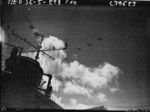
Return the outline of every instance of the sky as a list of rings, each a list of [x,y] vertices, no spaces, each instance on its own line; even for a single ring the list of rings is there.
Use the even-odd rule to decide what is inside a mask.
[[[72,7],[35,6],[9,6],[2,9],[2,21],[1,36],[5,37],[5,41],[19,46],[23,46],[25,51],[33,49],[32,47],[13,37],[10,32],[8,26],[18,34],[26,39],[35,45],[39,44],[39,37],[34,37],[33,32],[29,27],[28,23],[23,15],[25,13],[37,30],[45,36],[42,45],[42,49],[50,49],[54,48],[63,50],[47,51],[49,55],[53,56],[57,59],[54,61],[46,56],[40,54],[40,59],[38,60],[45,73],[52,73],[54,77],[52,83],[54,91],[53,89],[52,99],[66,109],[83,109],[101,106],[103,105],[108,109],[135,109],[144,108],[146,109],[150,107],[150,97],[148,93],[150,93],[150,59],[149,55],[150,45],[150,17],[148,13],[148,9],[140,8],[121,8],[97,7],[88,6]],[[8,57],[11,49],[7,46],[4,46],[2,54]],[[34,57],[34,52],[30,52],[22,54],[30,57]],[[68,48],[63,51],[66,42],[68,44]]]

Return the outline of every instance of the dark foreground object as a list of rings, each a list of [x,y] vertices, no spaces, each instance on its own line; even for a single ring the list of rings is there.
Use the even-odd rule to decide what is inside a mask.
[[[40,84],[42,78],[43,72],[43,71],[39,64],[36,60],[27,57],[21,56],[17,56],[16,53],[17,51],[13,50],[15,51],[11,53],[11,55],[5,62],[6,67],[2,73],[1,78],[2,83],[1,86],[1,110],[2,108],[15,109],[62,109],[60,106],[51,100],[50,101],[49,97],[40,93],[38,87]]]

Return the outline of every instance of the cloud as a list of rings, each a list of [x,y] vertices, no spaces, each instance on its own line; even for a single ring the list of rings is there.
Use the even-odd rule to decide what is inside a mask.
[[[55,57],[55,60],[53,60],[47,56],[41,53],[39,55],[39,62],[44,71],[44,73],[51,74],[53,75],[52,83],[53,91],[58,92],[62,94],[65,94],[74,95],[74,94],[87,96],[87,97],[91,99],[96,97],[96,101],[97,100],[101,102],[108,100],[106,95],[104,93],[100,93],[96,96],[95,90],[99,90],[99,91],[103,88],[111,87],[112,88],[116,88],[112,86],[114,82],[117,82],[119,75],[122,73],[119,67],[113,65],[107,62],[102,63],[100,64],[96,67],[89,67],[85,65],[82,64],[76,60],[72,62],[65,62],[64,60],[67,56],[65,50],[52,50],[53,48],[60,49],[65,47],[65,43],[61,40],[56,37],[52,36],[48,36],[50,37],[44,38],[42,45],[42,49],[50,49],[50,50],[45,52],[47,53],[53,57]],[[57,100],[61,106],[65,108],[80,109],[87,108],[91,106],[89,105],[83,104],[74,99],[70,100],[69,104],[62,103],[62,97],[57,97],[53,94],[52,100],[53,99]],[[27,54],[22,54],[33,58],[34,58],[36,54],[37,53],[25,53]],[[114,89],[110,89],[111,92],[117,91]]]
[[[56,49],[60,49],[65,47],[65,43],[61,40],[56,37],[50,35],[49,37],[45,38],[44,39],[41,46],[42,46],[42,49],[50,49],[51,47],[51,49],[55,48]]]
[[[77,94],[88,95],[86,96],[91,97],[92,90],[89,89],[78,85],[74,83],[68,82],[66,83],[65,84],[65,88],[63,90],[64,93],[67,94]]]
[[[101,102],[107,101],[106,95],[102,93],[99,93],[97,96],[97,97],[100,103]]]
[[[53,92],[51,95],[51,99],[57,103],[61,106],[63,107],[64,105],[62,102],[62,97],[57,97]]]
[[[94,88],[99,88],[106,87],[111,81],[112,83],[112,81],[117,79],[119,74],[121,70],[117,67],[105,62],[104,64],[100,64],[98,67],[92,68],[91,68],[79,63],[78,61],[74,61],[68,64],[69,63],[63,63],[63,70],[60,75],[65,79],[76,80],[74,79],[78,80],[78,83],[81,83],[83,85],[87,85]]]
[[[62,83],[54,77],[53,77],[51,81],[51,84],[53,88],[53,92],[54,91],[58,92],[59,91],[61,86],[62,86]]]
[[[65,51],[63,50],[61,50],[61,49],[65,47],[65,43],[61,40],[53,36],[48,36],[50,37],[44,38],[44,39],[41,46],[42,46],[42,49],[51,49],[48,51],[44,51],[48,54],[55,58],[55,60],[53,60],[46,56],[41,53],[40,52],[40,56],[38,57],[40,57],[38,61],[39,61],[41,66],[44,70],[45,73],[57,74],[57,70],[58,72],[61,71],[62,68],[61,63],[62,65],[62,61],[65,57],[66,58],[67,55]],[[53,48],[60,49],[60,50],[53,50]]]
[[[67,57],[67,55],[65,51],[63,50],[62,50],[65,46],[65,43],[61,40],[56,37],[52,36],[48,36],[50,37],[45,37],[43,40],[42,44],[40,45],[42,46],[41,50],[49,50],[44,52],[46,52],[46,53],[55,58],[55,60],[53,60],[49,57],[40,52],[39,54],[39,58],[38,61],[43,69],[44,71],[44,73],[51,74],[52,74],[56,75],[57,73],[57,72],[61,71],[62,67],[62,65],[61,67],[63,59]],[[34,59],[35,59],[36,53],[37,52],[31,52],[27,53],[23,53],[22,55],[30,57]],[[53,48],[60,49],[60,50],[53,50]]]
[[[45,73],[49,73],[55,75],[56,78],[59,77],[65,81],[66,80],[74,81],[81,86],[85,86],[85,85],[89,86],[93,88],[101,88],[105,87],[110,83],[117,79],[121,71],[118,67],[106,62],[105,62],[101,64],[97,67],[92,67],[92,68],[79,63],[79,62],[75,60],[75,61],[69,63],[65,62],[63,62],[63,59],[67,57],[67,55],[65,51],[63,50],[56,50],[54,51],[47,51],[47,53],[56,58],[55,61],[52,60],[48,57],[40,53],[40,59],[38,60]],[[64,47],[64,42],[56,37],[50,36],[48,38],[44,38],[42,45],[42,49],[48,49],[52,47],[55,47],[59,49]],[[35,53],[29,54],[27,55],[33,58],[35,57]]]
[[[71,99],[66,103],[65,104],[62,100],[63,98],[62,97],[58,97],[54,94],[51,95],[51,96],[54,101],[58,104],[65,109],[86,109],[94,107],[92,106],[94,105],[89,105],[81,103],[80,103],[75,99],[71,98],[73,99]]]
[[[110,91],[113,93],[120,91],[122,91],[118,88],[110,88]]]
[[[68,107],[68,106],[73,108],[71,109],[87,109],[93,107],[92,105],[82,104],[84,103],[78,103],[76,99],[70,99],[70,105],[69,103],[67,107],[66,105],[66,110]]]

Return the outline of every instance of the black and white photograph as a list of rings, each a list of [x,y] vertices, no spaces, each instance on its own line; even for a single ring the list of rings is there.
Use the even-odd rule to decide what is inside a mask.
[[[76,110],[100,110],[111,111],[116,110],[146,112],[150,111],[150,30],[150,5],[150,1],[140,2],[142,1],[114,0],[108,0],[104,1],[94,0],[87,0],[87,2],[82,0],[2,0],[0,3],[1,18],[0,31],[1,55],[1,110],[14,109],[39,109]]]

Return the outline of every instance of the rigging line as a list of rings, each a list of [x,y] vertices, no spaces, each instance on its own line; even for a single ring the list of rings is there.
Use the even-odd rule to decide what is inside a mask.
[[[39,55],[40,49],[43,47],[41,45],[44,37],[44,33],[41,38],[41,42],[40,43],[39,48],[35,57],[35,60],[39,59]]]
[[[42,49],[44,50],[40,50],[38,51],[53,51],[54,49]],[[22,51],[25,52],[37,52],[38,50],[26,50],[27,51]],[[60,49],[56,49],[55,48],[55,52],[57,50],[62,50]]]
[[[25,42],[31,46],[36,49],[40,49],[39,48],[35,46],[26,40],[26,38],[23,38],[17,34],[13,31],[12,30],[12,34],[21,40]],[[48,56],[52,59],[55,60],[55,58],[49,55],[43,51],[40,51],[43,53]]]
[[[28,18],[26,14],[25,13],[24,11],[23,14],[25,18],[28,23],[28,24],[33,26],[31,22]]]
[[[24,10],[23,12],[23,16],[24,14],[25,19],[28,23],[30,28],[34,34],[35,38],[36,36],[37,35],[42,36],[44,34],[39,33],[38,29],[36,29],[34,25],[32,23],[29,18],[26,14]],[[33,29],[36,30],[38,31],[33,31]]]
[[[6,42],[0,42],[3,44],[7,45],[11,47],[23,48],[24,47],[14,45]]]
[[[22,51],[25,52],[37,52],[38,50],[26,50],[28,51]],[[51,49],[47,49],[45,50],[40,50],[38,51],[49,51]]]
[[[36,58],[37,61],[38,57],[38,53],[39,54],[41,46],[44,36],[44,33],[41,38],[40,48],[38,48],[34,46],[28,42],[28,44],[29,44],[33,47],[37,49],[38,49],[37,52],[37,54],[35,58]],[[29,25],[34,27],[29,19],[25,13],[25,12],[24,10],[23,14],[25,18]],[[49,55],[43,51],[41,51],[43,53],[50,57],[51,59],[55,60],[55,58]]]

